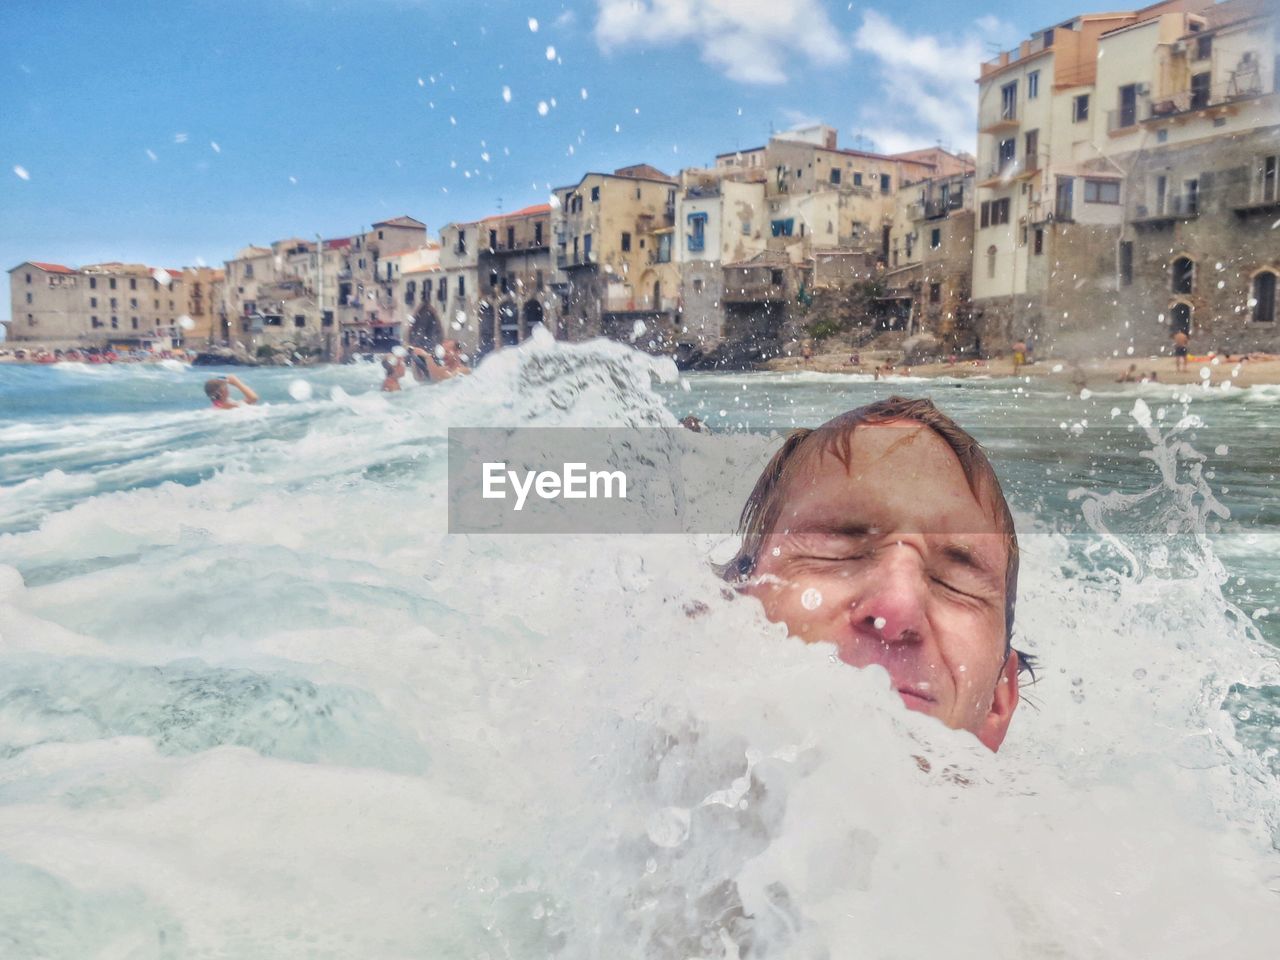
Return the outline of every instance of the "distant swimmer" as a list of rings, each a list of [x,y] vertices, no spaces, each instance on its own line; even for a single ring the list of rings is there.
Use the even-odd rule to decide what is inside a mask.
[[[401,390],[400,378],[404,376],[406,371],[403,359],[393,354],[389,354],[381,360],[385,375],[381,388],[382,392],[396,392]]]
[[[470,374],[471,370],[463,358],[457,340],[446,340],[438,347],[435,355],[419,347],[411,348],[412,354],[422,362],[431,381],[435,382],[449,379],[457,376]]]
[[[1013,368],[1013,375],[1017,376],[1021,368],[1027,363],[1027,346],[1024,341],[1020,340],[1012,344]]]
[[[243,397],[245,404],[251,405],[259,403],[259,397],[251,388],[246,385],[233,373],[224,378],[217,378],[206,381],[204,388],[213,406],[218,409],[228,409],[242,406],[239,402],[231,400],[229,396],[229,387],[234,387],[239,390]]]
[[[1139,378],[1136,364],[1130,364],[1129,369],[1116,380],[1117,383],[1130,383],[1137,382]]]

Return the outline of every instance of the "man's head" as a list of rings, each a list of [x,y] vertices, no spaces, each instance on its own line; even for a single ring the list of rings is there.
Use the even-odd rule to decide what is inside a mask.
[[[844,413],[816,429],[795,431],[762,473],[742,513],[743,543],[729,570],[764,604],[766,615],[806,642],[832,642],[843,660],[855,666],[883,665],[908,708],[935,715],[952,728],[970,730],[993,751],[1000,746],[1018,700],[1019,655],[1011,647],[1019,551],[1012,518],[995,473],[977,441],[927,400],[894,397]]]
[[[211,401],[215,402],[223,402],[227,400],[229,391],[227,380],[214,378],[206,381],[204,385],[205,392]]]

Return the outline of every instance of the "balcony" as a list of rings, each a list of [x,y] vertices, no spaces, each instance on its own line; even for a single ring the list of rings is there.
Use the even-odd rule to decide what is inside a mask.
[[[993,188],[1007,185],[1018,180],[1031,177],[1039,172],[1038,161],[1034,160],[1030,161],[1032,165],[1028,167],[1013,158],[989,163],[979,172],[978,186],[986,188]]]
[[[1168,195],[1162,204],[1158,204],[1152,207],[1142,204],[1136,205],[1132,222],[1136,225],[1160,225],[1176,221],[1194,219],[1199,216],[1199,193]]]
[[[1020,124],[1017,112],[1016,106],[1005,106],[997,112],[993,111],[984,115],[981,121],[979,132],[985,134],[997,133],[1016,129]]]
[[[1211,111],[1215,113],[1229,113],[1233,104],[1245,100],[1266,95],[1256,72],[1247,83],[1237,77],[1221,83],[1195,85],[1190,89],[1150,99],[1140,122],[1149,123],[1170,120],[1176,121],[1201,111]]]
[[[1122,135],[1136,130],[1142,118],[1150,115],[1150,100],[1146,97],[1140,97],[1134,104],[1107,111],[1107,133],[1114,135]]]

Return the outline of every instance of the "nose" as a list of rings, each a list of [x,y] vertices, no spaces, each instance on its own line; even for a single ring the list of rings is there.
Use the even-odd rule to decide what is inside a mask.
[[[927,586],[921,557],[918,551],[903,541],[882,548],[866,589],[855,602],[852,612],[855,628],[861,636],[874,638],[885,644],[918,643],[923,639],[926,615],[925,607]]]

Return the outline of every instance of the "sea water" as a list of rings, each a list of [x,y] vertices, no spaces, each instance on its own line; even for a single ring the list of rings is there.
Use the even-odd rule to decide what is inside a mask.
[[[542,338],[487,358],[471,377],[386,396],[373,365],[241,371],[264,403],[227,412],[211,411],[200,387],[210,371],[175,366],[0,367],[0,957],[902,958],[937,952],[967,957],[1271,958],[1280,934],[1280,613],[1276,490],[1280,390],[1096,384],[1082,397],[1057,384],[1008,379],[919,381],[808,374],[686,375],[618,344],[560,345]],[[449,426],[671,426],[691,412],[715,430],[770,437],[888,394],[929,395],[988,446],[1017,517],[1024,554],[1014,642],[1041,662],[999,755],[900,705],[879,668],[859,672],[766,622],[756,602],[727,591],[708,563],[733,547],[729,536],[468,536],[447,534],[446,447]],[[726,467],[727,490],[745,482]]]

